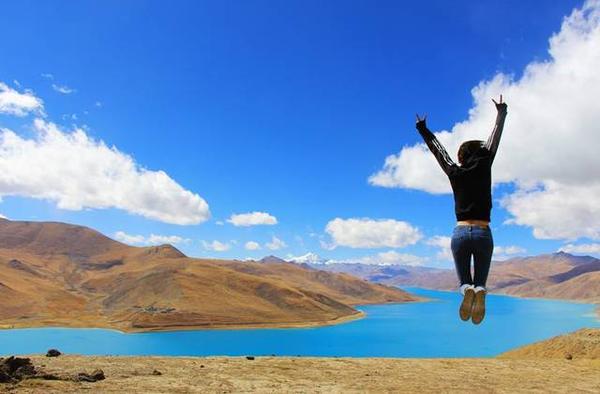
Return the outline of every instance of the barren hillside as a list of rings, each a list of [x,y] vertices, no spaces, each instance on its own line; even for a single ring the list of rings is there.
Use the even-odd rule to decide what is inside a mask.
[[[1,219],[0,224],[0,317],[3,327],[58,326],[83,327],[111,327],[129,331],[224,327],[273,326],[296,326],[331,323],[360,316],[353,305],[371,303],[416,301],[418,299],[398,289],[372,283],[344,274],[334,274],[291,264],[274,264],[189,258],[172,246],[168,245],[141,248],[124,245],[88,228],[60,223],[20,222]]]

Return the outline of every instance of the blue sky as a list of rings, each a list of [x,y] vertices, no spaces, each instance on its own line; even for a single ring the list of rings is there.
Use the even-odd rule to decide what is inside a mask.
[[[79,126],[86,135],[132,157],[140,168],[165,172],[175,183],[209,203],[210,218],[198,224],[173,224],[120,207],[85,206],[62,209],[54,198],[37,198],[1,185],[0,213],[12,219],[65,221],[90,226],[114,237],[119,231],[132,236],[177,236],[187,240],[176,245],[190,255],[235,258],[296,255],[313,252],[332,259],[351,259],[391,252],[421,257],[427,265],[449,266],[431,237],[449,235],[454,222],[452,197],[413,188],[375,186],[367,179],[382,168],[385,158],[421,141],[414,127],[414,112],[427,112],[433,130],[448,130],[468,117],[470,109],[478,106],[470,90],[501,72],[519,80],[529,62],[548,60],[548,39],[561,29],[561,21],[582,2],[497,1],[413,2],[381,1],[241,1],[233,2],[176,1],[34,2],[2,2],[0,81],[21,94],[27,90],[43,101],[43,113],[0,114],[0,126],[11,129],[23,139],[36,139],[35,118],[54,123],[66,134]],[[496,246],[521,248],[517,254],[552,253],[567,242],[594,243],[595,235],[566,235],[534,236],[535,225],[523,219],[520,224],[502,224],[516,213],[503,208],[498,200],[517,189],[509,181],[496,187],[492,220]],[[386,218],[408,223],[420,233],[417,241],[382,242],[373,247],[332,239],[335,230],[325,230],[335,218],[379,221]],[[231,215],[262,211],[278,219],[275,225],[235,226],[227,221]],[[512,98],[508,94],[509,116],[505,133],[525,132],[510,128]],[[213,240],[230,247],[226,251],[210,250]],[[250,241],[260,244],[261,250],[248,250],[243,246]],[[287,245],[270,251],[274,237]]]

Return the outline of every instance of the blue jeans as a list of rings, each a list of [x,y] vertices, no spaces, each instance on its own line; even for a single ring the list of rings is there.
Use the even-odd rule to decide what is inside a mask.
[[[465,225],[455,226],[451,241],[451,248],[460,285],[469,284],[485,287],[490,267],[493,250],[493,240],[491,231],[489,227],[485,227]],[[473,256],[474,262],[474,280],[472,279],[471,270],[471,256]]]

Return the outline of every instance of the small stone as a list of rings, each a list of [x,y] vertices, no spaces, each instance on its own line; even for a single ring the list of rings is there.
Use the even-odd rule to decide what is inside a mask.
[[[47,352],[46,357],[57,357],[61,355],[62,354],[59,350],[55,349],[49,349]]]
[[[76,381],[83,382],[95,382],[95,380],[88,374],[83,372],[79,372],[75,378]]]
[[[57,375],[48,373],[43,373],[36,375],[38,376],[42,379],[47,380],[64,380],[64,379]]]
[[[200,368],[204,368],[205,366],[204,365],[200,365]]]
[[[158,376],[163,374],[159,371],[155,369],[154,369],[152,373],[152,375],[155,375]]]
[[[13,378],[8,374],[2,371],[0,371],[0,383],[9,383],[13,382]]]
[[[572,354],[568,353],[565,355],[565,358],[568,360],[572,360],[573,358]]]
[[[246,356],[246,359],[249,360],[255,360],[255,357],[253,356]]]
[[[96,370],[95,370],[90,374],[83,372],[78,373],[76,377],[75,378],[76,381],[85,382],[94,382],[105,379],[105,376],[102,370],[98,369]]]
[[[91,376],[97,380],[104,380],[105,378],[104,372],[100,369],[97,369],[92,372]]]

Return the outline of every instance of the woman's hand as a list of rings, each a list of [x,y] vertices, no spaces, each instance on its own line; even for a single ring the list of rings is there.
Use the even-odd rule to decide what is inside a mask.
[[[416,116],[416,126],[417,130],[425,130],[427,129],[426,122],[427,115],[425,115],[422,117],[420,117],[417,113]]]
[[[496,102],[493,98],[492,100],[494,103],[498,112],[507,111],[507,104],[503,102],[503,98],[501,94],[500,97],[499,102]]]

